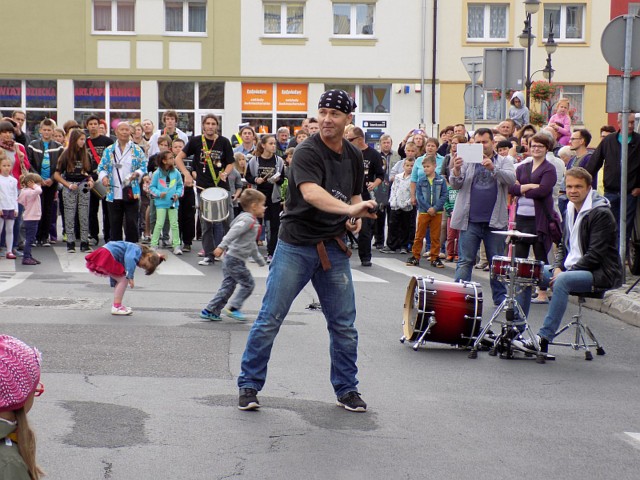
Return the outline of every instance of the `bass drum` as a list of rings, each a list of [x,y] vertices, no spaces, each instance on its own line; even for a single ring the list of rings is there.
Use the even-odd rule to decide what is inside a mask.
[[[428,341],[469,348],[479,333],[482,316],[482,292],[480,284],[471,282],[458,283],[437,281],[432,277],[421,277],[413,276],[410,281],[405,296],[403,320],[403,340],[418,341],[429,325],[429,321],[432,316],[435,321],[428,333],[424,336],[423,341]]]

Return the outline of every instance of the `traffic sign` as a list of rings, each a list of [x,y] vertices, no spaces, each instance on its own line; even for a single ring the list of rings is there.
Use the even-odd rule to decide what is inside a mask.
[[[477,56],[475,57],[461,57],[461,60],[472,82],[473,83],[477,83],[479,79],[482,72],[483,56]]]
[[[614,69],[622,71],[625,67],[626,22],[626,16],[622,15],[613,19],[605,28],[601,38],[601,49],[604,57],[608,64]],[[631,70],[634,71],[640,70],[640,17],[634,15],[632,34],[636,42],[631,42]]]
[[[476,108],[482,106],[484,96],[484,92],[481,86],[477,86],[473,89],[472,86],[467,86],[464,92],[464,99],[465,105],[472,108]]]

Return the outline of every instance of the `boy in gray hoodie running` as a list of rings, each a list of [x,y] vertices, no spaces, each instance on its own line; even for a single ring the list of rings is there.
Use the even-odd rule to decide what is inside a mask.
[[[245,321],[246,317],[240,310],[244,302],[251,294],[255,286],[255,282],[245,263],[250,255],[261,267],[267,264],[259,253],[257,243],[261,230],[261,226],[258,219],[264,217],[266,196],[255,189],[247,189],[241,195],[239,200],[243,211],[231,224],[230,229],[213,253],[215,257],[219,257],[226,251],[223,261],[223,281],[215,296],[200,313],[201,318],[212,321],[221,321],[220,313],[239,321]],[[223,308],[233,293],[237,284],[240,284],[240,288],[229,302],[228,308]]]

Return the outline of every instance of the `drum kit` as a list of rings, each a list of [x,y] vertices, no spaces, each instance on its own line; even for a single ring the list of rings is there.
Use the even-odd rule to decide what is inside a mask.
[[[488,323],[480,331],[480,325],[482,318],[482,291],[479,283],[469,282],[454,283],[438,281],[431,277],[412,277],[408,286],[404,304],[402,344],[406,341],[414,342],[412,348],[416,350],[427,341],[449,344],[470,350],[468,357],[473,359],[477,358],[477,352],[482,347],[489,347],[489,355],[504,358],[514,358],[512,339],[526,337],[536,351],[535,357],[537,363],[545,363],[546,359],[553,360],[554,356],[541,352],[536,336],[531,332],[523,311],[516,299],[517,293],[524,288],[536,286],[542,282],[544,262],[512,257],[493,257],[491,268],[491,277],[507,285],[507,294],[503,302],[498,306]],[[513,230],[492,232],[507,237],[512,245],[520,238],[529,238],[537,236]],[[501,324],[501,333],[496,336],[491,333],[491,326],[504,311],[505,319]],[[532,356],[531,351],[524,351],[526,356]]]

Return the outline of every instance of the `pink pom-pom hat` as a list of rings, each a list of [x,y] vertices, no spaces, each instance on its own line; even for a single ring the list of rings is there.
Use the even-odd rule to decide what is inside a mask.
[[[41,355],[38,350],[13,337],[6,335],[0,335],[0,411],[9,411],[16,410],[24,406],[30,394],[34,392],[40,380],[40,369]]]

